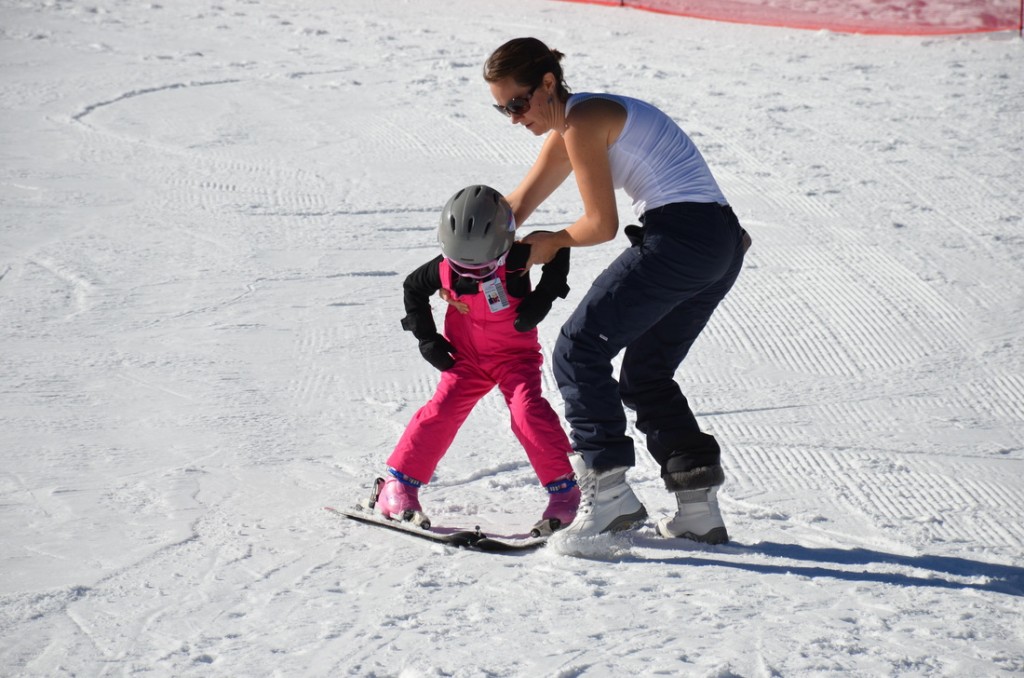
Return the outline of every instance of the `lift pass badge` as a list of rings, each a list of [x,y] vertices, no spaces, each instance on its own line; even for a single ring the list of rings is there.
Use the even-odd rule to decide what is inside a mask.
[[[497,278],[492,279],[482,283],[481,286],[491,312],[494,313],[507,309],[510,305],[501,280]]]

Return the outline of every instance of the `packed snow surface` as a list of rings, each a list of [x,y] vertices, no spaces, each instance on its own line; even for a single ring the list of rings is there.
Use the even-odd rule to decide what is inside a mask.
[[[935,38],[875,37],[714,23],[618,8],[543,1],[111,0],[1,0],[0,30],[0,667],[4,676],[924,676],[1020,676],[1024,663],[1024,45],[1017,33]],[[629,477],[653,518],[636,532],[587,540],[558,539],[540,552],[510,556],[456,550],[331,516],[323,505],[352,505],[363,496],[414,411],[431,396],[438,377],[400,326],[403,276],[437,253],[435,230],[441,206],[458,187],[479,182],[510,191],[532,163],[541,140],[495,113],[480,67],[492,48],[518,35],[536,35],[564,53],[567,79],[576,91],[611,91],[650,100],[672,114],[697,142],[754,242],[741,277],[678,374],[702,425],[722,443],[728,480],[720,496],[733,543],[715,548],[656,537],[652,522],[674,506],[638,436],[638,464]],[[538,518],[546,499],[511,432],[503,400],[493,392],[474,411],[422,498],[435,523],[521,533]],[[562,323],[598,272],[628,243],[621,233],[613,243],[573,252],[572,291],[540,327],[546,356]],[[571,179],[522,228],[560,229],[582,213]],[[545,362],[545,392],[560,413],[563,404]],[[621,223],[636,221],[620,195]]]

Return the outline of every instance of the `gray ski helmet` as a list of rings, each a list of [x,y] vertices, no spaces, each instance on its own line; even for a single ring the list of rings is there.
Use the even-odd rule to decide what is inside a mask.
[[[515,222],[510,205],[498,191],[486,185],[471,185],[459,191],[449,199],[443,209],[439,226],[438,239],[444,256],[458,264],[473,267],[489,263],[506,253],[514,242]]]

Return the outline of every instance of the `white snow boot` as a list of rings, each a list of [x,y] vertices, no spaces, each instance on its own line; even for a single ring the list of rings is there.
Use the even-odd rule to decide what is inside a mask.
[[[678,509],[674,516],[664,518],[658,522],[658,532],[665,537],[678,537],[709,544],[723,544],[730,540],[720,512],[717,497],[719,486],[689,490],[680,490],[675,492]]]
[[[582,536],[592,536],[607,532],[621,531],[632,527],[647,518],[647,511],[626,481],[625,474],[629,467],[618,467],[599,472],[587,467],[582,455],[572,454],[570,458],[581,493],[580,505],[574,521],[561,531]]]

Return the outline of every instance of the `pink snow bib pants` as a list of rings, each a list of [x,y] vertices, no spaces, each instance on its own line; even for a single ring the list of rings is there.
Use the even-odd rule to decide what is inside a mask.
[[[485,292],[458,296],[451,287],[451,269],[445,259],[440,264],[441,285],[455,298],[469,306],[469,313],[463,314],[449,304],[444,323],[444,335],[456,349],[454,366],[441,373],[440,382],[432,399],[416,412],[387,462],[389,466],[416,480],[426,483],[430,481],[438,464],[476,403],[497,384],[510,411],[512,431],[521,443],[540,482],[546,485],[573,472],[568,459],[572,447],[558,417],[542,394],[541,374],[542,356],[536,330],[517,332],[513,325],[520,299],[508,296],[509,307],[495,312],[491,311]],[[506,268],[503,264],[496,273],[504,288]]]

